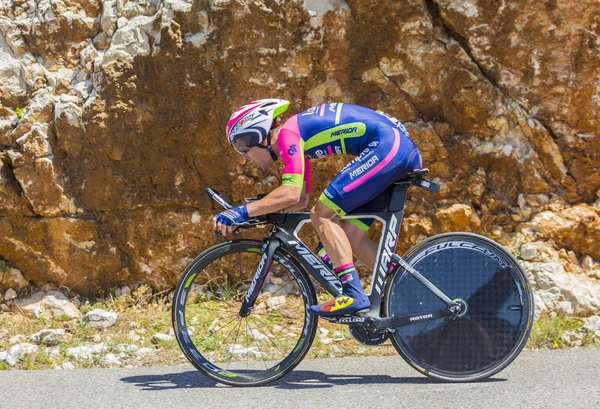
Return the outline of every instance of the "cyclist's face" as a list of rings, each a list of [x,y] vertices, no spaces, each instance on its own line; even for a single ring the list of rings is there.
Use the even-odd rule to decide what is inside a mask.
[[[265,149],[255,146],[248,150],[243,156],[245,160],[254,162],[262,168],[268,168],[273,162],[269,152]]]

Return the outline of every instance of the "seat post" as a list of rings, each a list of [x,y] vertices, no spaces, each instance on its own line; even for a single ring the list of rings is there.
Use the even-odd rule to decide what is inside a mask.
[[[388,208],[389,213],[390,212],[404,211],[405,202],[407,194],[407,190],[411,187],[412,183],[409,181],[404,182],[395,183]]]

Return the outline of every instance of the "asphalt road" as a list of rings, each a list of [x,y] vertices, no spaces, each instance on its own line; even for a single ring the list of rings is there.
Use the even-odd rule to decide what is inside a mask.
[[[399,357],[379,357],[306,360],[284,379],[268,386],[255,388],[234,388],[218,385],[203,376],[190,365],[123,369],[100,369],[63,371],[0,371],[0,408],[12,409],[89,408],[99,409],[136,408],[303,408],[331,407],[350,408],[536,408],[600,408],[600,349],[572,349],[574,350],[524,352],[506,369],[487,381],[467,384],[452,384],[435,382],[421,375],[410,367]]]

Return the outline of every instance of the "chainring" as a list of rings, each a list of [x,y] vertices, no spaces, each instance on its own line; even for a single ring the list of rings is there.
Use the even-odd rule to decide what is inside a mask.
[[[388,340],[389,336],[388,332],[384,330],[375,331],[371,331],[361,326],[353,326],[349,326],[349,330],[352,336],[359,342],[365,345],[372,346],[376,346],[381,344]]]

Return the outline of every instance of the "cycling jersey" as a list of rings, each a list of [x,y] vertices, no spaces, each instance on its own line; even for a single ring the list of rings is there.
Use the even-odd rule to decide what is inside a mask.
[[[421,167],[421,157],[416,146],[409,136],[404,126],[396,119],[385,113],[356,105],[339,103],[330,103],[313,107],[292,117],[285,122],[278,135],[277,145],[284,167],[282,174],[282,184],[301,187],[306,194],[310,192],[310,160],[337,154],[347,154],[357,156],[331,182],[324,191],[319,200],[342,217],[350,211],[361,212],[384,211],[389,202],[390,186],[407,173]],[[353,221],[352,223],[366,230],[373,220]]]

